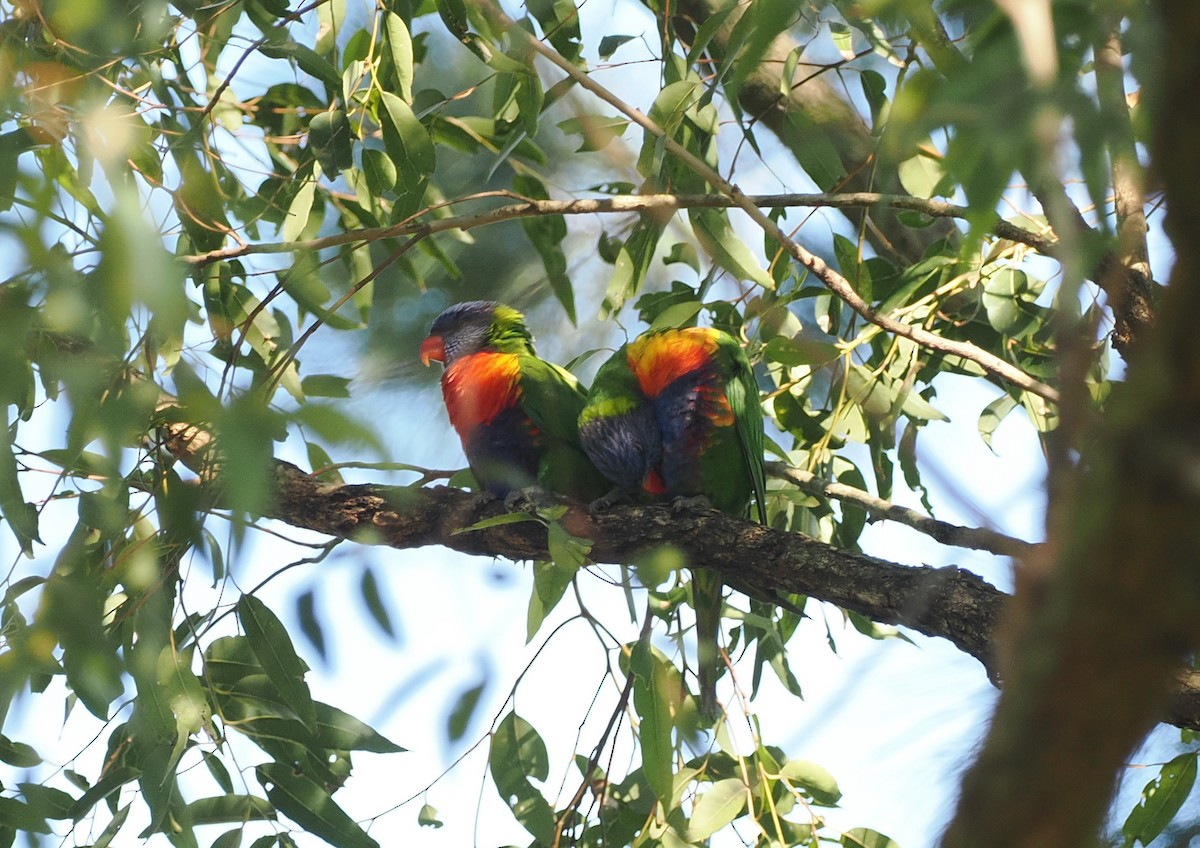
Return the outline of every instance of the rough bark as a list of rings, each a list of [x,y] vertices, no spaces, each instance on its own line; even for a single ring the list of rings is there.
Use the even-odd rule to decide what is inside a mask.
[[[598,563],[629,563],[648,551],[668,546],[681,550],[690,560],[720,571],[725,582],[758,597],[772,597],[775,593],[800,594],[836,604],[882,623],[901,625],[931,637],[945,639],[980,661],[994,682],[997,668],[993,634],[1008,596],[972,573],[956,567],[911,567],[843,550],[796,534],[770,529],[711,510],[676,510],[660,506],[623,506],[592,515],[575,504],[561,522],[571,533],[592,540],[591,559]],[[422,488],[326,484],[288,463],[277,460],[274,467],[274,498],[266,515],[294,526],[341,538],[404,549],[435,545],[470,554],[519,560],[549,559],[544,524],[534,520],[463,532],[484,519],[506,512],[502,503],[446,487]],[[1164,709],[1162,718],[1180,726],[1200,728],[1200,675],[1180,673],[1173,700]],[[167,436],[172,450],[206,478],[211,502],[220,503],[219,483],[200,457],[212,449],[208,438],[195,439],[200,430],[180,424],[180,437]]]
[[[1193,103],[1200,83],[1200,7],[1184,0],[1162,0],[1162,67],[1168,71],[1153,105],[1159,118],[1153,165],[1168,192],[1166,228],[1176,251],[1176,262],[1156,328],[1138,345],[1123,390],[1110,401],[1108,419],[1092,433],[1076,480],[1053,489],[1068,494],[1051,502],[1046,559],[1023,571],[1005,624],[998,657],[1005,684],[984,748],[964,780],[959,807],[942,843],[948,847],[1082,846],[1094,841],[1109,805],[1117,774],[1169,700],[1182,658],[1200,642],[1200,489],[1195,471],[1200,444],[1200,338],[1194,320],[1200,312],[1200,166],[1194,153],[1200,143],[1200,114]]]

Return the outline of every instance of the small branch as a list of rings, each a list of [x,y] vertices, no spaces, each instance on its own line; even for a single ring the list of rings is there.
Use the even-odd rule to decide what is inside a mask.
[[[945,545],[975,549],[1018,559],[1025,559],[1037,546],[1028,542],[985,528],[964,527],[937,519],[913,509],[895,504],[872,495],[868,492],[844,484],[822,480],[810,472],[777,462],[768,462],[767,473],[772,476],[789,481],[801,490],[820,497],[831,498],[863,507],[873,518],[897,522],[925,534]]]
[[[796,242],[742,192],[710,166],[667,135],[663,129],[642,112],[623,101],[526,30],[513,25],[512,20],[492,2],[480,3],[488,15],[501,27],[518,38],[523,38],[530,47],[605,102],[617,109],[653,136],[662,139],[667,150],[723,194],[731,198],[750,218],[844,302],[863,318],[887,331],[935,351],[973,362],[995,376],[1053,402],[1058,402],[1059,394],[1056,389],[1032,377],[1010,363],[970,343],[950,340],[917,326],[910,325],[880,313],[860,296],[846,278],[831,268],[820,258]]]
[[[412,235],[426,236],[454,229],[467,230],[512,220],[545,215],[578,215],[667,211],[694,208],[730,208],[739,206],[738,201],[723,195],[687,195],[656,194],[572,200],[538,200],[521,198],[522,202],[479,213],[444,218],[423,222],[407,221],[387,227],[364,228],[315,239],[283,243],[246,244],[178,257],[192,267],[201,267],[220,261],[252,254],[268,254],[309,251]],[[921,213],[934,218],[967,219],[968,208],[942,201],[869,192],[855,192],[842,194],[782,194],[746,196],[747,201],[759,207],[826,207],[830,208],[885,207]],[[1048,256],[1055,256],[1056,242],[1051,237],[1022,228],[997,216],[991,228],[996,236],[1027,245]]]
[[[1116,254],[1103,269],[1103,278],[1098,282],[1110,297],[1116,324],[1113,333],[1113,345],[1121,349],[1153,323],[1153,307],[1151,301],[1151,273],[1146,237],[1148,227],[1145,212],[1142,168],[1138,156],[1124,84],[1124,67],[1118,20],[1111,23],[1106,35],[1095,47],[1095,69],[1098,101],[1109,131],[1109,147],[1118,242]]]

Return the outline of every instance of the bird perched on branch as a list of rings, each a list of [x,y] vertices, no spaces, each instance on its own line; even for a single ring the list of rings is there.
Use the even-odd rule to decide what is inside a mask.
[[[621,348],[599,369],[579,420],[580,438],[590,460],[616,487],[595,505],[601,508],[637,491],[664,498],[704,497],[718,510],[745,517],[753,498],[759,520],[766,524],[763,420],[757,387],[749,361],[737,340],[715,328],[686,328],[649,331]],[[722,669],[717,646],[723,585],[718,573],[692,569],[693,604],[697,618],[698,676],[702,714],[716,719],[715,683]]]
[[[431,360],[443,361],[442,391],[450,422],[460,437],[466,458],[480,487],[493,495],[505,498],[521,490],[539,488],[589,502],[604,492],[608,486],[584,453],[580,444],[577,421],[587,399],[577,380],[567,370],[538,358],[521,312],[494,301],[471,301],[449,307],[434,320],[429,335],[420,346],[420,358],[427,366]]]

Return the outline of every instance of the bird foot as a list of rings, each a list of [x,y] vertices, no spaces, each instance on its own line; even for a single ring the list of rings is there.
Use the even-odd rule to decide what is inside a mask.
[[[713,505],[710,499],[704,495],[696,495],[694,496],[679,496],[672,499],[670,505],[672,512],[677,513],[698,509],[714,509]]]
[[[471,507],[473,510],[478,511],[488,504],[496,500],[496,495],[486,491],[477,491],[472,494]]]
[[[591,502],[588,506],[588,512],[592,514],[605,511],[617,504],[627,502],[630,500],[632,494],[631,490],[623,486],[618,486],[603,496]]]
[[[557,501],[551,493],[538,486],[530,486],[510,491],[504,498],[504,507],[509,512],[531,512],[555,505]]]

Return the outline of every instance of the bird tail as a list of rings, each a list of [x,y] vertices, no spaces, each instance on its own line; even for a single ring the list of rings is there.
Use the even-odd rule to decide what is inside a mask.
[[[716,683],[721,675],[723,665],[719,651],[718,637],[720,627],[723,585],[719,573],[705,569],[692,569],[692,598],[696,619],[697,657],[697,674],[700,697],[700,713],[708,721],[713,722],[719,717],[720,711],[716,696]]]

